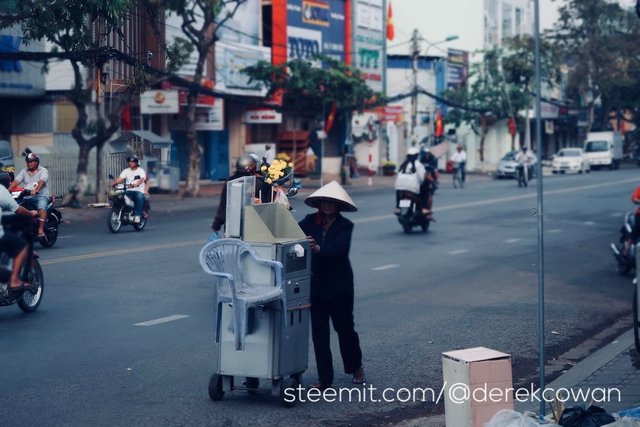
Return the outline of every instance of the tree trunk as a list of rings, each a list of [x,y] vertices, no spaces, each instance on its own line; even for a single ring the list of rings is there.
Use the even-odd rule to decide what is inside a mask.
[[[200,161],[203,150],[198,141],[197,134],[195,127],[195,116],[198,93],[191,89],[188,94],[187,99],[186,132],[189,151],[188,173],[186,187],[183,197],[196,197],[199,191],[200,169]],[[207,55],[207,51],[200,49],[199,56],[193,80],[195,84],[200,85],[202,81],[205,60]]]
[[[98,143],[96,146],[96,201],[99,203],[103,203],[107,201],[104,179],[103,149],[105,143]]]
[[[83,203],[85,193],[88,187],[88,177],[87,172],[88,168],[90,147],[86,144],[79,144],[78,162],[76,172],[77,178],[74,187],[63,197],[62,204],[64,206],[80,207]]]

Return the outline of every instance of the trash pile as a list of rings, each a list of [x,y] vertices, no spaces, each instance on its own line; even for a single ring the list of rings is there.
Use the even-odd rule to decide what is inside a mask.
[[[603,409],[594,405],[592,405],[586,408],[582,406],[575,406],[564,408],[557,414],[555,410],[543,420],[539,419],[534,413],[527,413],[523,414],[512,410],[500,410],[484,427],[536,427],[540,426],[549,427],[601,427],[605,426],[610,427],[640,427],[640,407],[626,410],[617,413],[609,414]]]

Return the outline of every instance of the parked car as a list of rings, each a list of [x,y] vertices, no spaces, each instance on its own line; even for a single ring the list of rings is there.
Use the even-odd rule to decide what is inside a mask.
[[[517,153],[516,151],[512,151],[505,154],[499,162],[497,168],[497,179],[508,178],[515,178],[516,174],[516,168],[518,164],[515,159]]]
[[[552,161],[552,173],[564,173],[571,172],[582,173],[584,172],[589,173],[591,168],[589,159],[586,156],[582,148],[564,148],[559,151]]]

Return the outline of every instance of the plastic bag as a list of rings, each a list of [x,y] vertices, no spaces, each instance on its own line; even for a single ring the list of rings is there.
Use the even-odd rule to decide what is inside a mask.
[[[485,423],[484,427],[538,427],[544,425],[539,423],[534,419],[512,410],[504,409],[496,413],[488,423]],[[544,424],[545,427],[551,427],[554,425]]]
[[[210,235],[207,240],[207,243],[210,242],[217,240],[218,240],[221,238],[219,233],[215,231],[213,231]]]
[[[608,424],[604,427],[640,427],[640,420],[636,418],[623,418],[619,420],[614,422],[615,423]]]
[[[415,193],[420,193],[420,181],[417,173],[411,173],[407,174],[403,173],[398,173],[396,177],[395,186],[395,190],[401,191],[399,190],[409,191]]]
[[[640,419],[640,407],[635,407],[637,408],[632,408],[621,411],[617,414],[620,418],[629,417],[636,418]]]
[[[564,409],[559,421],[560,426],[567,427],[600,427],[614,422],[615,418],[603,409],[596,406],[592,405],[585,409],[581,406],[576,406]]]

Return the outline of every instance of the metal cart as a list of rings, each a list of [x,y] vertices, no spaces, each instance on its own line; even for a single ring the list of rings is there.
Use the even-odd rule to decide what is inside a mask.
[[[235,212],[241,211],[242,218],[239,222],[243,245],[251,247],[251,256],[239,256],[237,277],[232,279],[254,288],[260,288],[266,293],[271,292],[272,300],[242,307],[238,301],[217,304],[216,338],[218,355],[216,372],[211,377],[209,384],[209,396],[213,401],[221,400],[226,392],[242,388],[251,394],[266,389],[279,398],[284,406],[289,407],[295,404],[294,392],[285,393],[288,388],[295,389],[301,384],[302,373],[308,368],[310,290],[310,250],[304,234],[284,204],[274,203],[254,205],[247,201],[247,188],[236,185],[236,193],[229,184],[227,206],[235,206]],[[201,263],[206,249],[207,244],[201,253]],[[282,289],[281,294],[273,289]],[[239,314],[233,310],[243,310]]]

